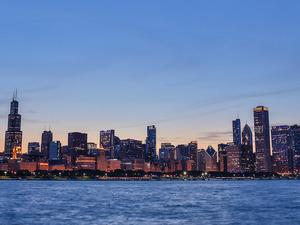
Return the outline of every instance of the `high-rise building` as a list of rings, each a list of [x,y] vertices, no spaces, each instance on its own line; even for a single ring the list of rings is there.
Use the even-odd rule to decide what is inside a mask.
[[[113,130],[108,130],[106,131],[100,131],[100,149],[104,149],[107,153],[108,151],[109,158],[115,158],[117,154],[116,155],[115,146],[115,131]]]
[[[49,150],[50,144],[53,140],[53,133],[49,130],[50,131],[45,131],[42,133],[41,144],[41,151],[44,158],[47,159],[49,158]]]
[[[256,155],[256,172],[265,172],[267,173],[272,171],[271,168],[271,152],[270,141],[271,143],[270,136],[269,115],[269,109],[263,106],[259,106],[254,109],[254,123],[255,133]]]
[[[71,149],[76,149],[87,150],[87,135],[86,133],[74,132],[68,134],[68,147]]]
[[[219,166],[219,170],[220,172],[224,172],[226,173],[228,172],[227,167],[227,153],[226,146],[227,148],[228,144],[219,144],[218,146],[218,150]]]
[[[226,147],[227,157],[227,172],[230,173],[240,173],[242,172],[241,163],[241,154],[240,147],[242,147],[234,144],[234,143],[232,144],[231,144]]]
[[[273,153],[272,162],[273,172],[278,173],[289,173],[289,171],[293,169],[288,167],[293,163],[288,161],[292,159],[293,158],[289,155],[291,154],[290,141],[290,127],[285,125],[286,126],[273,126],[271,130],[272,138],[272,145]]]
[[[247,124],[246,124],[243,130],[242,135],[242,145],[251,146],[253,146],[253,136],[252,131],[249,125]]]
[[[233,143],[238,146],[241,145],[241,123],[240,119],[237,119],[232,122],[233,132]]]
[[[61,158],[61,143],[58,141],[54,142],[51,142],[49,146],[49,160],[60,160]]]
[[[255,172],[255,156],[253,150],[253,138],[252,131],[249,125],[246,124],[243,130],[242,135],[241,157],[241,168],[243,172],[247,173],[251,173]]]
[[[191,142],[188,145],[189,159],[191,160],[192,166],[192,170],[195,171],[197,170],[197,166],[198,160],[197,161],[198,153],[198,143],[195,141]]]
[[[29,142],[28,145],[28,154],[39,153],[40,151],[40,146],[39,142]]]
[[[219,170],[217,162],[217,152],[212,148],[214,147],[210,146],[206,149],[208,150],[202,150],[198,151],[198,164],[197,162],[198,167],[198,171],[205,172],[218,172]]]
[[[299,174],[300,172],[300,126],[298,125],[294,125],[290,127],[291,131],[291,151],[292,151],[290,155],[292,155],[293,169],[294,173]]]
[[[161,147],[159,151],[159,159],[162,161],[167,161],[171,159],[171,153],[173,149],[174,151],[175,147],[175,146],[170,143],[161,143]]]
[[[247,145],[242,145],[240,146],[241,160],[241,168],[242,172],[247,173],[254,173],[255,171],[255,155],[253,151],[253,146]]]
[[[157,155],[156,150],[156,128],[153,124],[152,126],[148,126],[147,129],[146,147],[146,152],[145,157],[146,161],[153,161],[155,160]]]
[[[13,97],[10,108],[10,113],[8,116],[8,128],[5,135],[5,155],[9,157],[11,157],[14,150],[20,152],[22,148],[22,141],[21,120],[21,116],[18,112],[19,104],[17,100],[16,101],[17,95],[16,91],[13,96]]]
[[[144,159],[145,144],[144,146],[142,142],[142,141],[131,139],[127,139],[125,140],[121,140],[121,147],[119,157],[120,160],[124,161],[129,160],[129,161],[133,161],[136,159]]]

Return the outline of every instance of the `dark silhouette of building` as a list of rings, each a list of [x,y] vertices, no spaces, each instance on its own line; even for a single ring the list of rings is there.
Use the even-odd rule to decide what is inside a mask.
[[[198,171],[205,172],[218,172],[219,170],[217,162],[217,153],[212,146],[210,146],[206,149],[208,150],[202,150],[198,151],[198,164],[197,162],[198,167]]]
[[[291,131],[291,154],[290,154],[292,158],[293,165],[292,166],[294,173],[299,174],[300,172],[300,126],[298,125],[294,125],[290,127]]]
[[[49,152],[50,144],[53,140],[53,133],[49,130],[50,131],[45,131],[42,133],[41,144],[41,151],[44,158],[47,159],[49,158]]]
[[[220,172],[224,172],[226,173],[228,172],[227,165],[227,153],[226,146],[227,148],[228,144],[219,144],[218,146],[218,150],[219,166],[219,170]]]
[[[187,159],[189,156],[189,152],[188,145],[184,144],[179,144],[181,145],[176,146],[176,159],[179,160]]]
[[[243,130],[242,135],[241,155],[241,167],[242,171],[247,173],[251,173],[255,172],[255,157],[253,149],[253,138],[252,131],[249,125],[246,124]]]
[[[157,158],[156,147],[156,127],[153,125],[147,127],[147,132],[146,145],[145,160],[149,162],[153,161]]]
[[[108,130],[106,131],[100,131],[100,149],[104,149],[108,154],[110,159],[111,158],[116,158],[117,154],[116,155],[115,144],[115,131],[113,130]]]
[[[293,169],[288,167],[293,163],[288,161],[292,159],[292,156],[290,156],[291,152],[290,137],[290,127],[285,125],[283,126],[273,126],[271,130],[272,140],[272,147],[273,151],[272,164],[273,172],[278,173],[289,173]]]
[[[254,123],[255,133],[256,155],[256,172],[263,172],[268,173],[272,171],[271,168],[271,154],[270,141],[271,143],[270,136],[269,115],[269,111],[267,107],[261,106],[259,106],[254,109]]]
[[[72,149],[88,150],[87,149],[87,135],[86,133],[74,132],[68,134],[68,147]]]
[[[29,142],[28,145],[28,154],[30,154],[39,153],[40,151],[40,146],[39,142]]]
[[[127,139],[125,140],[121,140],[121,144],[120,155],[120,160],[125,161],[127,160],[132,162],[133,161],[136,159],[144,159],[145,145],[142,144],[142,141],[131,139]]]
[[[246,124],[243,130],[242,135],[242,145],[251,146],[253,147],[253,136],[252,131],[249,125],[247,124]]]
[[[5,135],[5,155],[9,157],[11,157],[14,150],[18,149],[20,152],[22,148],[22,141],[21,120],[21,115],[18,113],[19,103],[16,99],[17,99],[17,93],[15,90],[11,104],[10,109],[10,113],[8,116],[8,128]]]
[[[233,143],[238,146],[241,145],[241,124],[240,119],[237,119],[232,122],[233,132]]]
[[[191,160],[192,168],[193,171],[197,171],[197,167],[198,159],[197,161],[198,155],[198,143],[195,141],[188,143],[188,151],[189,157],[187,157]]]
[[[165,162],[166,161],[171,160],[172,151],[176,150],[175,149],[175,146],[170,143],[161,143],[161,147],[159,151],[159,158],[160,160]]]

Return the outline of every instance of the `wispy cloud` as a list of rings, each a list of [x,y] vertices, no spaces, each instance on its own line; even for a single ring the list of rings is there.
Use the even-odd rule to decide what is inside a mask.
[[[232,131],[221,131],[217,132],[203,132],[203,134],[196,139],[203,140],[218,140],[225,137],[228,137],[232,135]]]

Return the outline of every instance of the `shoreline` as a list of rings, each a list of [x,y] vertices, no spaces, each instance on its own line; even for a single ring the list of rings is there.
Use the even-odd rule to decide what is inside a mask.
[[[97,181],[101,182],[110,181],[125,181],[123,182],[130,181],[257,181],[262,180],[260,181],[265,181],[269,180],[269,181],[292,180],[300,180],[300,178],[296,177],[266,177],[262,178],[246,177],[227,177],[222,178],[218,177],[212,178],[197,178],[183,177],[169,178],[137,177],[118,177],[114,178],[110,177],[95,178],[87,177],[78,177],[74,178],[62,177],[49,178],[37,177],[0,177],[0,182],[3,181]]]

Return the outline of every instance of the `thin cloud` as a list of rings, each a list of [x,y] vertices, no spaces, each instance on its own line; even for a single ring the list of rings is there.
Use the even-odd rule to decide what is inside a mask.
[[[223,131],[219,132],[204,132],[204,134],[203,135],[198,137],[197,139],[204,140],[214,140],[218,139],[223,138],[226,136],[230,136],[232,135],[232,131]]]

